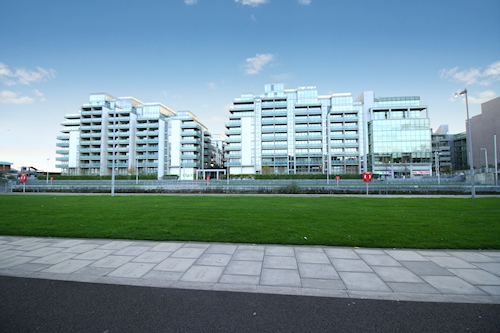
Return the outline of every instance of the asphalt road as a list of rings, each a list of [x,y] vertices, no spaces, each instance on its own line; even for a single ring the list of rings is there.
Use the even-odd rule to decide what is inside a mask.
[[[500,332],[500,305],[384,301],[278,295],[155,288],[98,284],[6,277],[0,276],[0,332],[96,332],[101,333],[130,332],[423,332]]]

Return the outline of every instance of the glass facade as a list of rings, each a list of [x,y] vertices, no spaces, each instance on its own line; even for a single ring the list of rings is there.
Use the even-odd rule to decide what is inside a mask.
[[[417,176],[431,176],[432,150],[430,120],[427,115],[427,108],[419,105],[419,97],[398,97],[396,98],[381,98],[375,99],[374,107],[370,109],[371,119],[367,122],[368,160],[368,170],[388,178],[409,178]]]

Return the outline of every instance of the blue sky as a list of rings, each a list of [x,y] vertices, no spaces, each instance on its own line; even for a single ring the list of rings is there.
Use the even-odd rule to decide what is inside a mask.
[[[76,113],[81,105],[88,102],[89,93],[106,92],[116,97],[133,96],[144,102],[161,102],[175,111],[190,110],[214,133],[223,134],[232,100],[244,93],[262,94],[266,82],[283,82],[286,88],[314,85],[320,94],[351,92],[355,98],[363,91],[372,90],[377,97],[402,96],[420,96],[422,104],[428,105],[433,129],[447,123],[452,133],[465,131],[465,107],[463,99],[453,99],[453,93],[466,87],[468,91],[471,116],[480,113],[480,104],[500,95],[500,2],[496,0],[453,0],[385,1],[363,0],[342,1],[324,0],[165,0],[128,1],[108,0],[65,1],[5,0],[0,3],[0,161],[12,162],[16,168],[26,164],[55,171],[56,143],[66,113]]]

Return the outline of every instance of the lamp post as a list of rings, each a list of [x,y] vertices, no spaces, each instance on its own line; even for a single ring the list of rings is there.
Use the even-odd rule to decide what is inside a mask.
[[[494,136],[494,154],[495,176],[495,186],[498,186],[498,165],[497,154],[496,137],[496,133]]]
[[[50,158],[47,158],[47,169],[46,184],[50,183],[49,182],[49,170],[48,172],[49,166],[49,162]]]
[[[438,185],[440,185],[440,172],[439,161],[439,157],[440,153],[437,151],[435,151],[435,158],[436,172],[438,181]]]
[[[488,173],[488,165],[487,150],[486,148],[480,148],[480,150],[484,150],[485,154],[485,172]]]
[[[472,198],[476,198],[475,189],[475,180],[473,162],[472,143],[472,139],[470,121],[468,106],[467,89],[465,89],[462,91],[454,94],[454,97],[463,96],[465,96],[466,107],[467,123],[467,130],[468,136],[467,140],[469,141],[469,161],[470,167],[471,187],[471,194]]]
[[[120,107],[116,107],[116,100],[114,104],[113,115],[113,128],[112,145],[113,143],[112,150],[112,164],[111,185],[111,196],[114,196],[115,188],[115,154],[116,134],[116,109]]]

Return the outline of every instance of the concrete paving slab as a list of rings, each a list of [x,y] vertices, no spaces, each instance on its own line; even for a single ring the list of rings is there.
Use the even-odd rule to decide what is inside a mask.
[[[27,251],[20,251],[16,249],[17,250],[7,250],[0,253],[0,260],[4,260],[8,258],[19,256],[24,256],[25,253],[27,253]]]
[[[183,243],[176,243],[168,242],[166,243],[161,243],[151,249],[151,251],[170,252],[174,252],[183,246]]]
[[[229,262],[231,258],[231,255],[227,254],[209,253],[204,253],[195,263],[195,265],[217,266],[221,266],[226,267]]]
[[[454,251],[453,252],[449,251],[447,252],[453,255],[453,256],[468,262],[471,263],[495,262],[499,262],[496,259],[486,255],[476,252]]]
[[[477,287],[489,294],[495,296],[500,296],[500,286],[496,285],[498,286],[479,286]]]
[[[386,282],[401,282],[416,283],[420,283],[425,282],[405,267],[392,267],[372,266],[373,270]]]
[[[343,282],[346,286],[348,291],[366,291],[389,292],[393,291],[374,273],[345,272],[338,272]]]
[[[62,253],[77,253],[79,254],[87,252],[94,249],[100,245],[94,244],[80,244],[75,246],[74,246],[61,250]]]
[[[153,269],[143,276],[143,279],[165,280],[172,281],[177,281],[181,278],[184,273],[180,272],[162,271],[158,271]]]
[[[59,263],[49,267],[49,268],[43,270],[42,272],[46,273],[50,273],[67,274],[76,272],[76,271],[81,269],[86,266],[90,265],[93,261],[85,260],[77,260],[69,259],[67,260]]]
[[[303,263],[299,263],[299,272],[301,278],[308,278],[312,279],[316,278],[321,279],[341,279],[331,264],[323,264]]]
[[[246,285],[255,285],[259,284],[260,280],[260,274],[251,276],[252,275],[236,275],[228,274],[224,273],[221,277],[219,281],[219,284],[233,284],[237,285],[241,284]]]
[[[399,293],[425,294],[439,294],[439,291],[423,281],[421,281],[425,283],[417,283],[395,282],[387,282],[387,284],[394,292]]]
[[[284,287],[288,286],[293,287],[301,287],[301,282],[298,270],[274,269],[262,269],[261,279],[260,284],[270,286],[280,286]]]
[[[4,269],[13,267],[21,265],[31,261],[33,261],[34,257],[27,257],[16,256],[1,260],[0,261],[0,269]]]
[[[442,257],[451,256],[451,255],[444,251],[428,250],[416,250],[416,254],[417,253],[427,258],[432,257]]]
[[[448,269],[449,268],[475,268],[475,266],[471,264],[470,264],[463,260],[455,257],[431,257],[430,260],[434,262],[440,266]]]
[[[497,276],[488,272],[486,272],[480,269],[450,269],[448,270],[466,281],[475,285],[500,285],[500,277]]]
[[[215,283],[218,282],[221,276],[224,271],[224,267],[204,266],[200,266],[194,265],[183,275],[180,281],[193,282],[211,282]]]
[[[205,249],[205,250],[209,248],[210,246],[210,244],[204,243],[194,243],[188,242],[183,245],[184,248],[196,248]]]
[[[328,289],[341,290],[345,290],[346,288],[342,281],[339,279],[330,279],[310,278],[301,278],[302,287],[305,288]]]
[[[414,251],[410,250],[386,250],[385,252],[389,255],[396,260],[401,261],[428,261],[428,259]]]
[[[228,264],[225,270],[224,274],[235,275],[260,275],[262,267],[262,262],[258,261],[245,261],[231,260]]]
[[[485,295],[486,293],[480,289],[465,281],[458,277],[454,276],[421,276],[425,281],[444,294],[457,295]]]
[[[129,241],[112,241],[97,247],[100,249],[115,250],[119,250],[128,246],[130,246],[135,242]]]
[[[265,250],[265,255],[268,256],[293,257],[295,256],[295,252],[293,247],[279,246],[267,246]]]
[[[143,253],[151,249],[150,247],[142,246],[136,246],[130,245],[132,246],[128,246],[119,250],[114,253],[116,255],[135,256],[141,255]]]
[[[169,257],[163,261],[154,268],[155,270],[175,272],[179,272],[183,273],[189,269],[194,263],[197,259],[189,258],[173,258]]]
[[[498,263],[475,263],[475,267],[476,266],[482,269],[498,276],[500,276],[500,262]]]
[[[213,244],[204,252],[207,254],[226,254],[230,255],[234,254],[237,248],[237,246],[236,245],[224,244]]]
[[[65,261],[74,257],[78,254],[74,253],[64,253],[58,252],[53,254],[46,256],[40,258],[32,261],[32,263],[47,264],[57,264],[61,262]]]
[[[373,266],[400,266],[399,262],[390,256],[386,254],[360,254],[360,256],[368,265]]]
[[[296,253],[305,253],[303,252],[312,253],[324,253],[324,252],[323,248],[318,246],[316,247],[303,246],[297,247],[297,245],[294,249]]]
[[[24,264],[23,264],[16,266],[15,267],[16,270],[28,272],[38,272],[51,266],[53,265],[47,264],[40,264],[26,263]]]
[[[116,251],[112,250],[106,250],[94,249],[75,256],[74,259],[91,260],[98,260],[103,258],[114,253]]]
[[[453,275],[451,272],[444,268],[431,261],[423,262],[417,262],[409,261],[411,262],[401,261],[400,263],[414,273],[418,275]]]
[[[373,271],[363,260],[359,259],[330,259],[336,271],[340,271],[361,272],[373,272]]]
[[[335,248],[327,248],[323,250],[329,258],[332,259],[360,259],[359,255],[357,254],[355,250],[351,249]]]
[[[197,259],[205,252],[205,248],[190,248],[182,247],[171,254],[170,258],[186,258]]]
[[[92,263],[91,265],[92,267],[109,268],[117,268],[123,265],[133,259],[133,257],[129,256],[119,256],[111,255],[106,257]]]
[[[41,248],[38,248],[35,250],[30,251],[23,254],[23,256],[43,257],[51,254],[59,252],[63,249],[60,248],[50,247],[45,247]]]
[[[297,262],[294,256],[276,256],[272,255],[272,256],[267,255],[264,257],[263,266],[265,268],[290,269],[298,269]]]
[[[171,252],[156,252],[148,251],[142,253],[130,261],[134,262],[153,263],[159,263],[166,259],[167,258],[173,253]]]
[[[308,252],[298,251],[296,254],[297,262],[302,263],[306,263],[327,264],[331,264],[329,259],[326,254],[322,251],[323,252]]]
[[[68,248],[76,246],[85,242],[85,240],[75,239],[68,239],[66,240],[62,240],[53,244],[52,245],[52,246],[57,247],[61,247]]]
[[[251,261],[262,261],[264,256],[264,249],[263,247],[260,249],[242,249],[238,248],[235,252],[233,256],[233,260],[244,261],[246,260]]]
[[[111,277],[130,278],[140,278],[154,268],[155,264],[139,263],[134,263],[130,262],[121,266],[107,275],[107,276]]]

